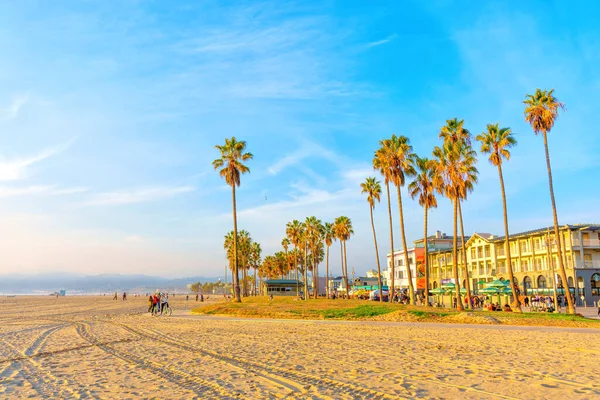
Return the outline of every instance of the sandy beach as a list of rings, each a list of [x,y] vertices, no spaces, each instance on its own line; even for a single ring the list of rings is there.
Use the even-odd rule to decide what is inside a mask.
[[[182,295],[170,300],[176,311],[172,317],[152,317],[146,313],[147,301],[142,297],[113,301],[110,296],[1,298],[0,331],[0,398],[80,398],[122,399],[148,398],[189,399],[245,398],[249,399],[276,398],[305,399],[404,398],[531,399],[570,398],[591,399],[600,397],[599,329],[576,329],[445,325],[439,324],[406,324],[287,320],[278,321],[189,316],[187,311],[198,304]]]

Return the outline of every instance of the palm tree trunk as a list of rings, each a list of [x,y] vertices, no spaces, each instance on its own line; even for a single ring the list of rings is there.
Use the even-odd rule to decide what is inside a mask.
[[[424,272],[425,288],[424,292],[425,298],[425,306],[428,307],[429,305],[429,275],[428,252],[427,234],[428,226],[428,207],[426,204],[424,207]]]
[[[403,217],[403,209],[402,202],[400,185],[397,185],[397,192],[399,208],[399,218],[401,234],[402,244],[403,242],[404,260],[406,265],[408,282],[409,288],[409,297],[411,305],[415,305],[414,290],[414,286],[412,280],[412,272],[410,267],[408,254],[405,233]]]
[[[294,245],[294,255],[295,265],[294,265],[296,281],[296,292],[298,298],[299,296],[299,280],[298,282],[299,276],[298,266],[297,257],[297,247],[298,246]]]
[[[503,176],[501,164],[498,162],[498,169],[503,205],[504,230],[505,232],[505,241],[506,263],[507,263],[511,289],[513,297],[513,301],[511,305],[511,309],[515,312],[520,313],[522,312],[519,301],[516,286],[514,282],[514,276],[510,251],[509,244],[509,231],[507,210],[507,206]]]
[[[575,314],[575,309],[569,288],[564,264],[562,254],[562,248],[559,229],[557,213],[555,199],[554,195],[552,175],[546,131],[543,131],[544,144],[547,167],[549,182],[549,187],[552,207],[554,227],[554,232],[557,244],[559,267],[561,278],[563,283],[563,287],[566,287],[565,292],[565,296],[567,299],[567,314]],[[556,279],[553,275],[554,285],[556,285]]]
[[[313,274],[312,278],[313,284],[313,294],[315,299],[319,298],[318,297],[318,275],[316,261],[317,263],[317,258],[315,255],[315,250],[313,247]]]
[[[455,281],[455,290],[456,306],[458,311],[463,311],[464,309],[461,299],[460,290],[460,285],[458,273],[457,250],[457,230],[458,220],[457,216],[458,210],[458,200],[456,197],[453,201],[453,265],[453,273]]]
[[[304,250],[305,250],[304,255],[304,280],[305,292],[304,296],[305,300],[308,300],[309,296],[308,283],[308,249],[306,244],[305,243]]]
[[[341,264],[341,268],[342,278],[345,284],[347,284],[346,280],[345,279],[344,266],[343,247],[343,243],[341,239],[340,240],[340,246]],[[348,293],[348,289],[346,285],[346,294]]]
[[[253,295],[256,296],[257,296],[257,269],[255,266],[254,271],[254,284],[253,291],[254,291]]]
[[[241,302],[241,298],[239,282],[238,261],[237,236],[237,215],[236,206],[235,185],[232,185],[232,205],[233,211],[234,233],[234,242],[233,246],[234,254],[234,268],[232,272],[233,283],[234,289],[235,302]]]
[[[326,246],[326,296],[328,300],[330,296],[329,287],[329,247],[331,246]]]
[[[386,178],[386,186],[388,205],[388,212],[390,232],[391,266],[390,265],[389,301],[392,302],[394,298],[395,284],[395,268],[393,236],[393,225],[391,209],[391,199],[390,194],[389,183]],[[383,289],[384,288],[380,287],[380,296],[383,297]],[[386,260],[387,263],[387,257]]]
[[[458,207],[460,222],[461,237],[462,249],[463,267],[463,271],[465,278],[466,297],[468,308],[472,305],[470,301],[471,297],[470,284],[468,270],[466,252],[464,231],[462,213],[461,202],[459,199],[458,203]]]
[[[347,294],[346,299],[350,299],[348,281],[348,275],[347,256],[346,246],[346,242],[344,239],[343,246],[345,273],[345,278]]]
[[[378,285],[380,294],[379,298],[380,302],[383,302],[382,287],[381,274],[381,270],[377,243],[376,232],[374,224],[373,213],[373,208],[370,204],[369,206],[370,210],[370,217],[372,226],[376,256],[377,265],[378,277]]]
[[[243,265],[242,268],[242,286],[243,284],[242,291],[242,297],[248,297],[248,272],[245,265]]]

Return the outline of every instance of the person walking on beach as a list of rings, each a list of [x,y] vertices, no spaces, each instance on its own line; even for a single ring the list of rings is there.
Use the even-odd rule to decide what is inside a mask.
[[[127,296],[126,292],[123,292],[122,299],[123,301],[127,300]]]
[[[160,310],[156,308],[160,307],[159,306],[159,299],[158,294],[155,293],[152,297],[152,305],[153,303],[152,310],[152,314]]]
[[[154,307],[153,308],[154,303],[153,300],[153,296],[150,295],[148,299],[149,304],[148,311],[150,313],[152,312]]]
[[[199,295],[197,294],[196,294],[196,298],[195,299],[197,303],[199,299]]]
[[[117,297],[117,292],[115,292],[113,298],[113,300],[117,300],[118,296]]]

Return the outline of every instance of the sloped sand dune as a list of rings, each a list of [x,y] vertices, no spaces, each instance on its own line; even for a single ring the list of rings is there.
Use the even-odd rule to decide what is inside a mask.
[[[516,327],[473,327],[426,324],[328,323],[294,320],[279,321],[206,318],[152,317],[145,313],[147,307],[146,298],[112,301],[110,296],[82,296],[60,298],[34,297],[0,298],[0,398],[164,398],[169,399],[268,398],[320,399],[389,398],[533,399],[568,398],[592,399],[600,397],[600,331],[583,329],[528,329]],[[177,295],[171,302],[180,315],[197,304]]]

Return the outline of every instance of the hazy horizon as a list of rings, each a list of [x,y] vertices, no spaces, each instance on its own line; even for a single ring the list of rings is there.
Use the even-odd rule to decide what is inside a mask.
[[[247,141],[247,150],[255,154],[238,192],[238,229],[246,229],[263,247],[263,257],[280,249],[286,222],[314,215],[325,222],[344,214],[352,219],[356,233],[347,244],[349,269],[361,273],[376,266],[368,205],[358,186],[368,176],[378,176],[370,166],[378,142],[394,133],[409,136],[417,155],[429,155],[446,120],[458,116],[475,136],[490,122],[511,127],[519,142],[504,170],[511,233],[552,225],[552,219],[542,138],[535,136],[524,120],[522,100],[537,88],[551,89],[567,107],[548,136],[560,224],[600,222],[600,213],[596,205],[600,142],[594,126],[600,107],[595,99],[600,88],[600,27],[595,20],[600,4],[531,1],[523,4],[497,2],[455,3],[329,1],[287,4],[249,1],[153,3],[143,2],[63,2],[42,7],[41,2],[0,3],[1,46],[0,77],[0,274],[62,272],[143,274],[173,277],[222,275],[226,264],[222,237],[232,229],[231,192],[210,165],[219,154],[214,146],[230,136]],[[497,170],[480,156],[480,182],[463,207],[466,235],[476,231],[504,235]],[[423,209],[403,191],[407,244],[423,236]],[[452,234],[452,211],[446,198],[430,213],[429,230]],[[385,198],[374,210],[382,263],[390,249]],[[394,247],[401,248],[397,204],[393,195]],[[330,256],[332,274],[339,274],[339,244],[333,243]]]

